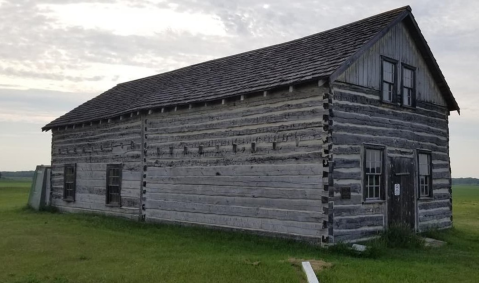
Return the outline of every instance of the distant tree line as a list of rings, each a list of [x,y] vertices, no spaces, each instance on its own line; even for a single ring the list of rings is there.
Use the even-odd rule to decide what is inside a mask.
[[[455,185],[479,185],[479,179],[477,178],[473,178],[470,177],[466,178],[452,178],[452,184]]]
[[[32,178],[34,174],[34,171],[18,171],[14,172],[8,171],[3,171],[1,172],[0,173],[0,178]]]

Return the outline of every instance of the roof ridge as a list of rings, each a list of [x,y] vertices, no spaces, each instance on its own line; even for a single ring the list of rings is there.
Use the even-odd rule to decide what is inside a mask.
[[[123,85],[134,82],[149,79],[161,75],[178,72],[184,69],[193,67],[233,57],[238,57],[245,54],[259,51],[265,49],[273,48],[278,46],[290,44],[299,41],[309,38],[317,36],[324,33],[329,32],[359,23],[370,19],[375,18],[388,14],[402,10],[407,10],[410,12],[412,11],[411,6],[407,5],[387,11],[364,18],[336,27],[326,30],[309,35],[291,40],[271,45],[238,53],[205,61],[186,66],[176,69],[156,74],[149,76],[136,79],[129,81],[123,82],[116,85],[118,86]]]

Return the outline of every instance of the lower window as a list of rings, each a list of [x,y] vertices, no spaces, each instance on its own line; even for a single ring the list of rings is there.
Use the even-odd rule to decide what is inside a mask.
[[[115,206],[120,206],[121,204],[121,165],[119,164],[116,164],[112,165],[107,165],[107,187],[106,204],[112,205]]]
[[[384,196],[384,163],[383,157],[384,149],[379,147],[366,146],[364,153],[364,165],[363,169],[364,175],[364,184],[363,189],[364,193],[364,197],[366,201],[371,200],[382,200]]]
[[[75,200],[76,180],[76,174],[75,165],[68,164],[70,165],[64,165],[64,189],[63,196],[64,200],[69,201],[73,201]]]
[[[432,197],[432,188],[431,167],[431,154],[428,152],[423,152],[419,151],[418,154],[418,169],[419,197]]]

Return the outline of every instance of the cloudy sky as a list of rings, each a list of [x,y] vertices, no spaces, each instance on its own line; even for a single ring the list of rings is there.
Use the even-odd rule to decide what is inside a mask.
[[[15,170],[32,170],[36,164],[50,164],[51,132],[42,133],[40,127],[85,101],[122,82],[163,72],[200,62],[287,41],[322,31],[404,5],[411,5],[415,16],[462,110],[461,116],[453,112],[450,117],[450,147],[453,177],[479,177],[477,161],[479,154],[479,97],[476,93],[479,88],[479,1],[439,1],[435,0],[409,1],[352,1],[346,0],[316,1],[204,0],[162,1],[138,0],[0,0],[0,171]]]

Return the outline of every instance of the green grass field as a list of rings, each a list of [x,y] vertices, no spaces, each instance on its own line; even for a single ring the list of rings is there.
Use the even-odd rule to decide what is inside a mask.
[[[321,259],[334,266],[317,274],[321,282],[479,282],[479,187],[467,186],[457,186],[453,188],[454,200],[454,229],[446,232],[436,233],[437,237],[447,241],[448,245],[442,248],[415,251],[388,249],[377,259],[356,258],[337,254],[318,248],[295,242],[234,233],[164,225],[149,225],[117,219],[88,215],[55,214],[44,212],[33,212],[24,208],[28,198],[29,184],[24,182],[1,180],[0,188],[0,282],[57,282],[230,282],[306,282],[299,267],[288,262],[288,258],[307,259]]]

